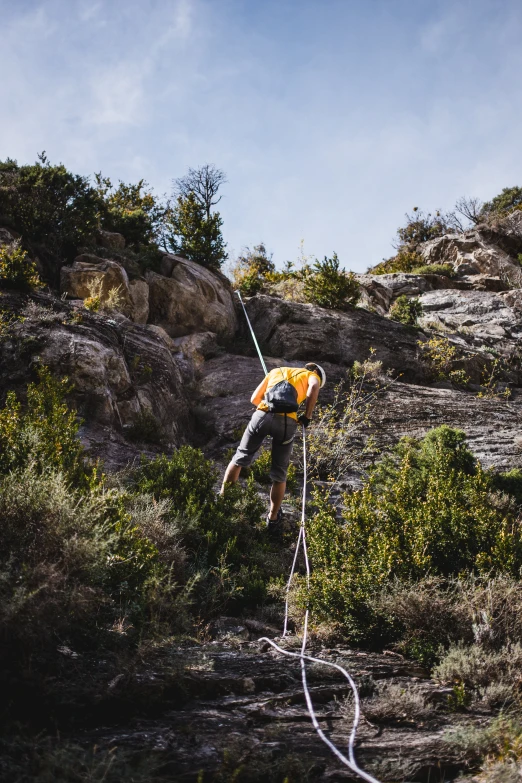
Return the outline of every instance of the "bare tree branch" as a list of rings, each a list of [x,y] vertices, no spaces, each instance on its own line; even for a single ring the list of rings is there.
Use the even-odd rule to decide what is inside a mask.
[[[225,173],[221,170],[210,164],[206,164],[198,169],[189,168],[187,175],[178,179],[174,180],[174,189],[175,195],[184,198],[193,192],[197,202],[205,209],[207,221],[210,218],[211,208],[221,201],[222,196],[217,196],[219,189],[227,181]]]

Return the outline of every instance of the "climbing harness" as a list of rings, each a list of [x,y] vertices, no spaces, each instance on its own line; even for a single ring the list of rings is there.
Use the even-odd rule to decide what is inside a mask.
[[[354,748],[357,730],[360,719],[360,702],[357,687],[350,674],[340,665],[314,657],[305,654],[308,638],[309,609],[307,606],[305,613],[301,650],[299,653],[286,650],[267,637],[262,637],[258,641],[267,643],[278,652],[284,655],[300,659],[302,682],[307,708],[315,730],[320,738],[343,764],[369,783],[380,783],[378,780],[360,768],[355,759]],[[316,716],[308,686],[306,672],[306,660],[336,669],[343,674],[349,684],[353,694],[354,702],[354,717],[348,743],[348,756],[342,753],[328,738],[322,730]],[[285,614],[283,632],[283,639],[288,633],[289,594],[301,546],[303,551],[306,573],[306,582],[308,593],[310,586],[310,567],[307,548],[306,535],[306,524],[307,461],[305,428],[303,424],[302,430],[303,442],[303,459],[304,469],[301,514],[299,533],[289,578],[286,587]],[[267,375],[266,367],[253,330],[240,294],[238,290],[238,294],[264,370]]]

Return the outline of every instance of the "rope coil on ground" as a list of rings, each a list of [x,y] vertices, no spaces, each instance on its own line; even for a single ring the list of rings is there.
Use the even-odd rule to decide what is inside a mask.
[[[289,657],[294,657],[300,660],[303,688],[307,707],[313,726],[320,738],[341,762],[359,776],[370,783],[380,783],[380,781],[364,771],[357,765],[354,750],[358,725],[360,720],[360,700],[356,684],[348,671],[340,665],[305,654],[308,637],[309,608],[305,613],[301,650],[299,653],[286,650],[267,637],[261,637],[258,641],[267,643],[278,652]],[[348,743],[348,757],[341,752],[322,731],[316,716],[308,686],[306,674],[306,661],[320,664],[340,671],[349,683],[354,699],[354,717]],[[307,591],[310,586],[310,567],[306,539],[306,506],[307,472],[306,437],[304,425],[302,429],[303,439],[303,464],[304,468],[301,516],[299,533],[289,578],[286,587],[285,614],[284,620],[283,637],[287,635],[289,604],[289,593],[294,575],[300,548],[302,546],[305,563]],[[268,372],[244,304],[239,291],[237,292],[263,368],[266,376]]]

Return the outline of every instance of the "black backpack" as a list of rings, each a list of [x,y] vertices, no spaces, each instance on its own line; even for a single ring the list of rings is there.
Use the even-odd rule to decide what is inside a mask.
[[[298,412],[297,391],[293,385],[287,380],[283,380],[269,389],[265,394],[265,401],[270,412],[277,413],[291,413]]]

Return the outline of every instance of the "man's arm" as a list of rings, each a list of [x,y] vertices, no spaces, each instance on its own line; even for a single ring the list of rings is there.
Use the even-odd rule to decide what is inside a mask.
[[[307,419],[311,419],[313,411],[315,407],[318,398],[320,387],[320,382],[316,375],[312,375],[309,379],[306,399],[305,410],[304,414]]]
[[[252,395],[251,399],[251,403],[257,407],[262,401],[266,391],[268,380],[268,376],[266,376],[256,389]]]

